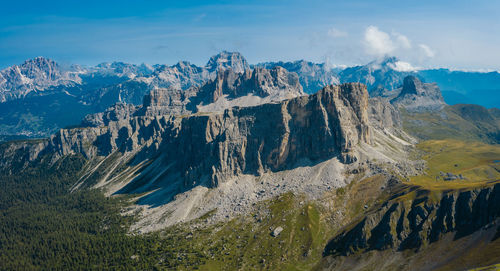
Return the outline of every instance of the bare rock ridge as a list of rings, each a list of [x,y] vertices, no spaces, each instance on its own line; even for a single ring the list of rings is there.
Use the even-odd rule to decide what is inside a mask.
[[[62,127],[77,125],[86,114],[100,113],[117,103],[125,103],[140,106],[144,101],[144,96],[153,91],[155,101],[164,100],[151,105],[149,111],[142,109],[144,114],[171,114],[180,115],[198,112],[220,112],[232,106],[253,106],[265,103],[274,102],[316,92],[326,85],[353,82],[366,83],[373,96],[384,96],[384,92],[390,92],[389,98],[395,98],[399,92],[390,90],[401,85],[405,75],[418,75],[413,72],[400,72],[399,61],[393,58],[373,62],[368,65],[344,69],[331,67],[326,63],[321,64],[304,61],[263,63],[251,66],[240,53],[224,51],[211,57],[205,66],[198,66],[186,61],[181,61],[174,65],[164,65],[130,64],[121,62],[103,63],[93,67],[76,66],[64,67],[51,60],[40,58],[27,61],[22,65],[10,67],[0,71],[0,103],[6,117],[0,123],[0,138],[11,138],[11,135],[25,137],[47,137]],[[395,100],[395,105],[407,106],[411,110],[422,110],[426,108],[439,108],[439,104],[422,93]],[[419,106],[404,101],[414,99]],[[425,89],[427,84],[420,84]],[[30,110],[26,110],[26,104]]]
[[[132,79],[136,77],[145,76],[151,75],[154,70],[152,66],[145,64],[136,65],[122,62],[105,62],[99,64],[94,68],[90,70],[100,76],[112,75],[110,76],[126,77]]]
[[[85,127],[61,130],[49,139],[29,146],[12,144],[8,151],[3,150],[4,162],[10,160],[4,156],[22,152],[27,153],[22,160],[33,161],[48,154],[53,160],[71,154],[81,154],[89,160],[98,159],[118,153],[131,158],[125,162],[129,165],[142,165],[130,182],[122,191],[128,192],[153,189],[180,178],[185,189],[201,184],[212,187],[230,177],[241,173],[258,175],[267,171],[277,171],[289,168],[302,159],[317,161],[338,157],[342,162],[349,163],[357,159],[354,150],[359,143],[370,143],[370,127],[368,112],[368,94],[365,86],[357,83],[327,87],[313,95],[299,97],[274,103],[250,107],[228,109],[221,113],[180,117],[169,115],[141,116],[129,116],[130,110],[127,106],[120,106],[123,118],[109,112],[102,114],[102,126]],[[148,172],[157,172],[150,167],[163,168],[163,174],[150,176]]]
[[[437,201],[431,198],[428,191],[419,191],[421,196],[414,199],[402,200],[397,199],[386,202],[371,212],[365,217],[351,225],[331,240],[325,249],[324,255],[349,255],[361,251],[392,249],[396,251],[401,251],[407,249],[416,249],[439,240],[444,233],[454,233],[454,240],[470,234],[496,221],[500,215],[500,183],[492,186],[465,191],[452,190],[444,192]]]

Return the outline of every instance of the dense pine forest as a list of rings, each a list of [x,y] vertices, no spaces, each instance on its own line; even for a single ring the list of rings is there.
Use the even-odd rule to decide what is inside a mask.
[[[63,159],[52,165],[40,161],[37,166],[18,170],[18,174],[12,175],[2,172],[0,178],[0,270],[42,270],[117,269],[154,269],[160,264],[165,267],[179,264],[160,259],[171,259],[176,260],[174,247],[176,242],[167,238],[160,238],[156,235],[148,235],[134,236],[127,233],[131,218],[120,215],[119,210],[126,202],[124,198],[106,198],[99,190],[86,190],[70,193],[69,189],[75,180],[79,170],[85,161],[82,157],[72,156]]]

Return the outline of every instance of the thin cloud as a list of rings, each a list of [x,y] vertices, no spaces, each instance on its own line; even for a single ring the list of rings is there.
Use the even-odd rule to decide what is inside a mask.
[[[411,49],[412,47],[410,40],[404,35],[401,34],[396,32],[394,32],[391,34],[395,37],[397,45],[402,48],[407,49]]]
[[[329,36],[334,38],[347,37],[348,35],[348,33],[344,31],[342,31],[336,28],[333,27],[329,29],[327,33],[328,35]]]
[[[205,13],[201,13],[203,14],[200,14],[195,17],[194,16],[193,22],[199,22],[203,20],[203,19],[207,17],[207,14]]]
[[[435,56],[435,53],[428,45],[424,44],[420,44],[418,45],[421,50],[427,57],[432,58]]]
[[[396,61],[398,62],[388,64],[391,69],[402,72],[407,72],[416,71],[420,69],[420,68],[412,66],[410,63],[402,61]]]

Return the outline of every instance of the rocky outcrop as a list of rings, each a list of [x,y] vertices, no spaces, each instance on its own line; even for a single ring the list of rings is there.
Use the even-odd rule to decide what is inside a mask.
[[[275,101],[305,95],[299,82],[297,74],[289,72],[283,68],[279,67],[275,67],[270,70],[263,68],[256,68],[252,71],[247,69],[244,73],[238,73],[231,69],[227,69],[218,73],[215,79],[202,87],[198,92],[195,98],[192,99],[191,104],[197,105],[202,104],[207,104],[216,102],[219,98],[224,97],[230,100],[250,95],[264,98],[268,97],[267,102]]]
[[[422,83],[417,77],[413,76],[408,76],[404,78],[403,86],[396,91],[400,93],[396,97],[391,100],[391,103],[397,106],[401,106],[410,111],[437,110],[441,109],[445,104],[443,97],[439,88],[436,83]]]
[[[386,100],[381,98],[376,97],[369,99],[369,107],[368,112],[370,123],[372,126],[381,130],[387,129],[388,130],[393,130],[402,127],[402,122],[401,117],[399,111]]]
[[[257,95],[261,96],[292,95],[299,96],[304,94],[302,87],[300,84],[298,76],[296,73],[289,72],[285,69],[279,66],[271,69],[256,68],[253,72],[250,80],[247,84],[246,89],[253,89]]]
[[[187,90],[181,91],[183,90],[172,89],[155,88],[151,92],[144,96],[142,107],[138,110],[137,115],[142,116],[172,115],[181,115],[193,113],[186,108],[186,107],[189,102],[191,97],[195,95],[198,89],[194,88]]]
[[[0,71],[0,102],[22,98],[31,92],[42,91],[52,87],[70,87],[77,86],[85,91],[73,91],[71,95],[82,95],[81,99],[87,103],[100,102],[96,97],[105,97],[105,108],[117,102],[124,102],[136,104],[140,104],[142,96],[150,90],[157,88],[170,88],[180,90],[184,90],[194,87],[198,87],[215,78],[218,72],[231,69],[237,73],[242,73],[251,69],[241,53],[224,51],[212,57],[204,67],[199,67],[183,60],[174,65],[158,65],[152,66],[145,64],[137,65],[120,62],[102,63],[93,67],[86,67],[74,66],[63,68],[52,60],[41,57],[28,60],[21,64],[12,66]],[[139,99],[131,92],[138,92]]]
[[[305,93],[311,94],[316,92],[326,86],[334,84],[339,84],[340,82],[335,72],[325,63],[314,63],[302,60],[298,61],[290,62],[272,62],[262,63],[255,66],[270,69],[277,67],[282,67],[291,72],[296,73],[299,77],[300,83],[303,88]]]
[[[240,74],[250,70],[250,68],[245,58],[240,53],[224,51],[216,55],[212,56],[204,67],[199,67],[186,61],[181,61],[172,66],[164,65],[157,67],[153,74],[147,77],[139,78],[136,80],[143,82],[147,82],[151,88],[166,88],[180,90],[185,90],[194,87],[199,87],[211,80],[215,79],[218,73],[222,73],[226,70],[231,70],[235,73],[239,73]]]
[[[484,227],[488,227],[495,223],[500,215],[500,184],[497,183],[488,187],[462,191],[453,190],[443,191],[438,200],[432,198],[431,191],[421,190],[415,190],[405,197],[404,195],[388,201],[369,213],[359,221],[348,226],[328,243],[325,249],[324,255],[349,255],[361,251],[393,249],[400,251],[408,249],[416,249],[439,240],[442,235],[448,233],[454,233],[454,238],[457,239],[470,234]],[[416,197],[412,200],[412,195]]]
[[[131,104],[117,103],[103,112],[94,114],[87,115],[82,121],[81,126],[84,127],[94,127],[105,126],[109,124],[110,122],[122,120],[131,118],[137,111],[137,107]]]
[[[152,88],[156,87],[163,88],[170,88],[179,90],[183,90],[195,86],[199,86],[209,80],[211,76],[209,72],[202,67],[198,67],[186,61],[182,61],[172,66],[164,65],[157,67],[152,76],[135,79],[138,81],[145,82]]]

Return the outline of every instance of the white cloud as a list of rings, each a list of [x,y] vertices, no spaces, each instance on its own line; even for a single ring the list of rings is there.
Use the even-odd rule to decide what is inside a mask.
[[[394,31],[390,34],[381,30],[373,25],[366,28],[364,35],[364,43],[367,53],[379,57],[389,55],[409,56],[417,54],[429,58],[433,58],[435,55],[435,51],[425,44],[418,44],[417,50],[412,50],[412,44],[409,38],[404,35]],[[394,69],[407,70],[415,70],[415,68],[408,66],[404,62]]]
[[[406,36],[396,32],[393,32],[392,34],[396,39],[397,45],[402,48],[407,49],[411,49],[412,46],[410,41]]]
[[[366,49],[368,54],[379,56],[387,55],[393,52],[396,48],[390,36],[386,32],[380,31],[377,27],[373,26],[369,26],[365,32],[364,38]]]
[[[348,36],[348,33],[344,31],[342,31],[336,28],[333,27],[329,29],[327,33],[328,35],[329,36],[335,38],[344,37]]]
[[[402,61],[396,61],[398,62],[388,64],[391,69],[401,72],[406,72],[415,71],[419,69],[418,67],[415,67],[410,64],[410,63]]]
[[[423,44],[420,44],[418,45],[421,50],[427,57],[432,58],[435,56],[435,52],[427,45]]]

